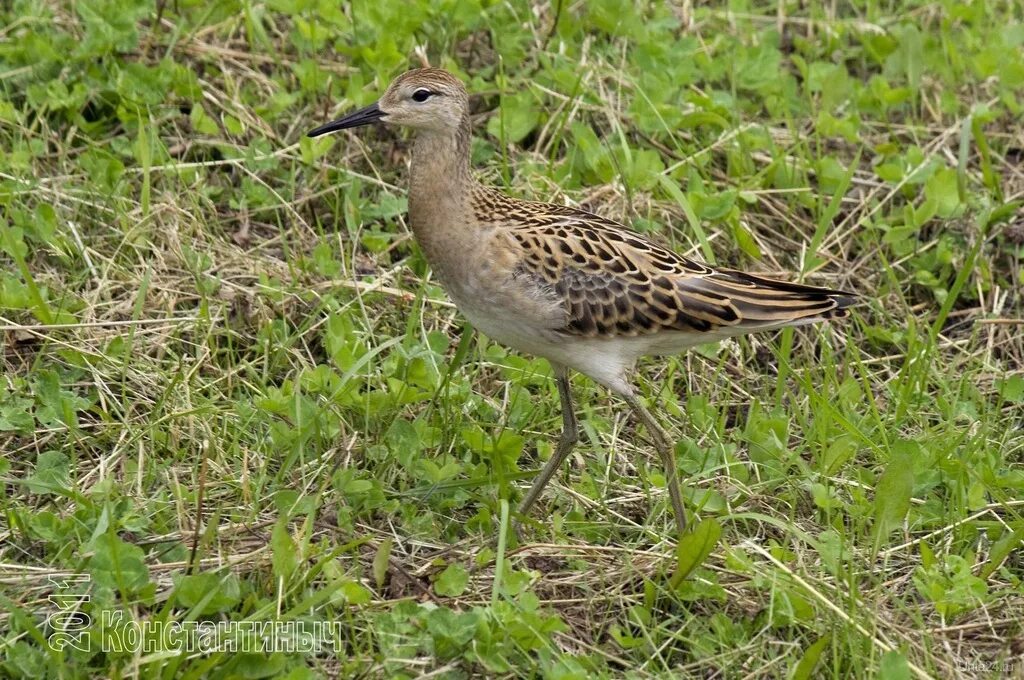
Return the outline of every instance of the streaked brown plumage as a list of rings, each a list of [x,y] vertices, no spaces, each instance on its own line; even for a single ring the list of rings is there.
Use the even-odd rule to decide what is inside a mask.
[[[685,516],[669,437],[635,395],[627,377],[640,356],[678,353],[698,344],[751,332],[844,317],[857,296],[846,292],[773,280],[688,259],[639,235],[620,223],[571,207],[517,200],[475,181],[469,168],[470,126],[467,94],[460,80],[440,69],[417,69],[397,77],[377,103],[310,132],[311,136],[379,121],[415,128],[409,199],[410,225],[425,255],[453,301],[474,326],[499,342],[549,359],[555,371],[562,403],[563,431],[558,447],[522,502],[520,512],[525,514],[572,448],[578,436],[566,369],[576,369],[622,395],[648,428],[664,464],[678,529],[685,529]]]

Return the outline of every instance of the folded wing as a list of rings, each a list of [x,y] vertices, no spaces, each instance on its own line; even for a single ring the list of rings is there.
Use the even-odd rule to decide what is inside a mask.
[[[509,233],[521,255],[516,274],[530,277],[545,287],[566,312],[564,326],[554,330],[572,336],[593,337],[638,336],[671,331],[715,335],[723,331],[730,335],[845,316],[845,308],[857,302],[853,293],[773,280],[728,269],[718,269],[689,259],[645,239],[614,222],[589,214],[557,206],[547,206],[540,224],[535,216]]]

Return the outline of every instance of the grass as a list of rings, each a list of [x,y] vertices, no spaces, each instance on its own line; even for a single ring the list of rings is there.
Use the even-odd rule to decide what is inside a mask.
[[[713,3],[333,3],[308,0],[17,1],[0,8],[0,665],[8,677],[641,677],[995,677],[1022,668],[1024,499],[1024,236],[1023,11],[1013,2]],[[626,222],[681,251],[725,264],[860,291],[868,300],[849,322],[746,339],[642,364],[641,390],[675,436],[696,527],[677,547],[657,458],[642,429],[604,390],[576,376],[582,444],[543,498],[521,544],[508,535],[509,510],[552,450],[560,422],[556,389],[545,362],[513,353],[470,332],[433,279],[404,222],[406,139],[391,129],[305,140],[304,131],[376,97],[391,77],[425,58],[462,74],[475,94],[474,162],[484,178],[517,196],[573,203]],[[119,647],[133,621],[166,626],[335,622],[321,652]]]

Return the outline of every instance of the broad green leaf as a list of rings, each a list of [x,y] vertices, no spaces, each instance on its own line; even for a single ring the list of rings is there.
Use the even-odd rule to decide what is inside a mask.
[[[367,604],[372,601],[372,593],[363,585],[356,581],[347,581],[339,588],[339,592],[344,598],[348,604],[358,606]]]
[[[315,496],[302,495],[297,491],[293,489],[281,489],[274,494],[273,501],[276,508],[279,512],[290,517],[298,515],[303,515],[315,511],[318,505],[318,498]]]
[[[538,124],[540,119],[540,108],[534,96],[528,91],[523,91],[515,95],[504,97],[502,101],[501,110],[488,121],[487,130],[489,134],[498,139],[513,143],[521,142]]]
[[[447,566],[445,570],[441,573],[434,585],[435,592],[439,595],[450,597],[456,597],[461,595],[465,590],[469,580],[469,575],[466,569],[461,565],[457,563],[452,563]]]
[[[175,581],[174,594],[179,604],[191,608],[198,607],[197,616],[206,616],[230,610],[241,600],[241,594],[239,577],[231,571],[221,574],[209,572],[179,576]]]
[[[733,224],[733,234],[737,244],[744,253],[752,258],[760,260],[762,256],[761,251],[756,241],[742,220],[736,219]]]
[[[954,554],[946,554],[943,563],[934,563],[930,567],[918,566],[914,571],[912,579],[916,589],[925,599],[932,603],[936,612],[945,619],[966,611],[971,611],[983,605],[990,598],[988,587],[985,581],[974,574],[975,565],[973,560]]]
[[[389,537],[382,541],[375,554],[372,566],[374,580],[378,589],[382,588],[387,574],[393,542],[393,539]]]
[[[921,541],[919,545],[919,551],[921,559],[921,564],[925,569],[929,569],[935,564],[936,559],[933,551],[926,541]]]
[[[946,168],[938,168],[932,176],[926,181],[925,188],[926,201],[934,203],[936,216],[947,219],[953,216],[960,205],[960,200],[957,182],[957,174],[955,170]]]
[[[190,120],[192,128],[196,133],[204,135],[215,136],[219,134],[220,129],[215,120],[207,114],[202,105],[197,104],[192,107],[190,114]]]
[[[898,651],[894,650],[886,653],[880,659],[878,676],[879,680],[911,680],[911,675],[909,665],[904,655]]]
[[[85,410],[92,404],[89,400],[64,387],[60,376],[55,370],[45,369],[38,371],[33,389],[37,402],[36,417],[41,423],[53,427],[66,426],[76,430],[78,426],[78,412]]]
[[[37,457],[33,473],[25,479],[25,483],[32,492],[38,494],[45,494],[59,492],[69,488],[70,459],[62,452],[49,450],[42,453]]]
[[[471,642],[477,634],[482,615],[480,610],[473,610],[465,612],[457,612],[442,607],[430,611],[426,618],[426,629],[432,635],[435,652],[441,657],[446,658],[456,656],[463,647]]]
[[[299,564],[298,550],[291,536],[285,518],[280,518],[272,530],[270,543],[272,568],[274,575],[287,581],[295,571]]]
[[[1015,530],[1006,532],[1005,535],[995,542],[989,552],[988,560],[979,572],[979,577],[986,580],[994,573],[1008,556],[1020,547],[1024,540],[1024,527]]]
[[[654,151],[647,149],[632,150],[628,159],[621,159],[621,165],[623,172],[623,179],[628,185],[636,189],[650,190],[657,184],[665,168],[660,156]]]
[[[703,520],[680,538],[676,551],[676,569],[670,580],[670,586],[674,588],[679,586],[710,554],[721,536],[721,526],[715,519],[709,518]]]
[[[688,194],[695,213],[699,218],[710,221],[723,218],[732,208],[735,204],[737,194],[735,190],[727,190],[721,192],[706,194],[702,192],[692,192]]]
[[[901,441],[894,446],[894,456],[879,479],[875,492],[875,528],[876,544],[887,538],[890,532],[902,523],[910,507],[915,478],[913,462],[913,458],[921,454],[917,442]]]
[[[6,253],[16,260],[22,260],[28,256],[28,249],[24,241],[24,230],[20,227],[0,226],[0,252]]]
[[[1002,379],[996,381],[996,388],[1000,396],[1004,401],[1012,403],[1024,403],[1024,376],[1020,375],[1015,375],[1008,378]]]
[[[807,680],[813,676],[813,672],[830,640],[830,635],[826,634],[810,645],[806,650],[792,673],[791,680]]]
[[[93,553],[88,562],[88,569],[95,583],[120,592],[124,597],[130,597],[149,583],[149,573],[145,563],[143,550],[138,546],[125,542],[112,531],[107,531],[96,539],[92,544]]]

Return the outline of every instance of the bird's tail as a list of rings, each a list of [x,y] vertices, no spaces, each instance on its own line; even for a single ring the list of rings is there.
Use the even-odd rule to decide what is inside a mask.
[[[820,320],[844,318],[849,314],[848,308],[860,302],[861,298],[856,293],[770,279],[733,270],[719,270],[715,273],[703,279],[703,287],[728,296],[740,316],[740,327],[760,328],[803,324]]]

